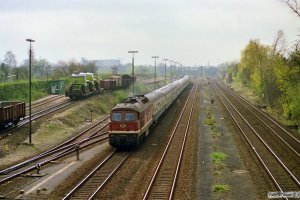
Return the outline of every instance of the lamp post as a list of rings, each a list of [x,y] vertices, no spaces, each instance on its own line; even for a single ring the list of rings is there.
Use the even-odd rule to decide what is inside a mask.
[[[137,51],[128,51],[128,53],[132,53],[132,81],[133,95],[134,97],[134,54],[139,52]]]
[[[166,61],[168,61],[168,59],[163,59],[164,62],[165,60],[165,73],[164,71],[165,75],[165,86],[167,82],[166,81]]]
[[[172,62],[175,62],[173,60],[169,60],[171,64],[170,68],[171,66],[170,76],[171,74],[171,84],[172,82]]]
[[[32,128],[31,111],[31,71],[32,55],[32,47],[31,43],[36,41],[32,39],[26,39],[26,41],[30,43],[29,54],[29,144],[33,143],[32,142],[31,136],[32,134]]]
[[[177,77],[177,71],[175,70],[177,70],[176,66],[177,62],[175,60],[174,62],[174,76],[176,81]]]
[[[153,59],[154,57],[155,63],[154,70],[155,68],[154,74],[155,78],[155,82],[154,86],[155,86],[154,90],[156,90],[156,59],[160,57],[158,56],[152,56]]]

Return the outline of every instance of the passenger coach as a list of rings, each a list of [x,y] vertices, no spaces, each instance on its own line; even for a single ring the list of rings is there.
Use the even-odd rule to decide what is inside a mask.
[[[135,147],[144,139],[146,138],[149,133],[149,129],[151,125],[157,121],[158,119],[167,109],[189,83],[189,76],[182,77],[183,78],[145,95],[140,95],[134,96],[124,100],[113,108],[110,114],[109,133],[109,141],[110,145],[119,148]]]

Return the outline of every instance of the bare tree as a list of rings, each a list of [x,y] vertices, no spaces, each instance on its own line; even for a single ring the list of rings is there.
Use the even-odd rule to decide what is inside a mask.
[[[284,34],[285,33],[281,30],[280,29],[277,33],[277,37],[276,35],[274,42],[272,46],[271,55],[272,60],[276,54],[280,54],[284,53],[287,47],[286,40]]]
[[[118,66],[112,66],[111,68],[113,76],[114,74],[115,76],[118,72]]]
[[[293,12],[297,14],[300,19],[300,6],[298,4],[298,0],[282,0]]]
[[[297,55],[300,55],[300,40],[296,40],[294,46],[293,46],[295,51]]]
[[[12,52],[13,51],[7,51],[5,55],[4,61],[3,62],[9,66],[12,67],[16,67],[17,64],[16,57]]]

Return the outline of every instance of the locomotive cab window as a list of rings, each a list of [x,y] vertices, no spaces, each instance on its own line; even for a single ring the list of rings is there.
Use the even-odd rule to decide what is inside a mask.
[[[125,115],[125,121],[135,121],[136,119],[135,113],[131,112],[126,112]]]
[[[113,112],[111,117],[112,121],[121,121],[122,120],[122,116],[120,112]]]

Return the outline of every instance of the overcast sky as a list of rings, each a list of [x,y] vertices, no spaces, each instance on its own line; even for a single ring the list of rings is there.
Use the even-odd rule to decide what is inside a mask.
[[[67,61],[74,58],[80,61],[82,57],[89,59],[120,59],[123,64],[132,60],[127,50],[138,50],[139,52],[135,57],[135,63],[140,64],[153,64],[152,56],[157,55],[161,58],[167,58],[175,60],[185,65],[208,65],[206,64],[216,65],[220,63],[239,59],[241,50],[246,46],[250,39],[258,39],[265,44],[272,44],[278,30],[283,29],[289,45],[295,40],[300,32],[300,20],[279,0],[25,0],[0,0],[0,62],[4,59],[5,53],[10,50],[16,55],[19,64],[28,57],[28,44],[24,39],[29,38],[35,39],[34,47],[36,57],[43,58],[55,63],[59,60]]]

